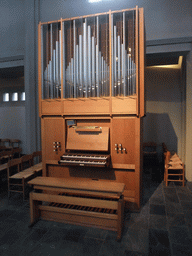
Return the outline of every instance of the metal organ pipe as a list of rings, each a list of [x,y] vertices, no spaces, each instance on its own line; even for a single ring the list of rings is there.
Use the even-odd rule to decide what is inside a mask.
[[[92,27],[88,26],[88,97],[92,96],[91,95],[91,28]]]
[[[83,62],[82,55],[83,51],[82,42],[82,35],[79,35],[79,70],[80,80],[79,95],[81,97],[83,96],[82,92],[83,80],[82,74],[83,70],[82,71]]]
[[[129,48],[126,50],[128,46],[128,41],[126,46],[126,40],[125,29],[126,25],[125,12],[123,12],[122,27],[122,32],[123,32],[122,36],[118,35],[117,31],[117,27],[114,23],[114,16],[112,16],[112,69],[112,96],[125,96],[132,95],[136,93],[136,65],[132,57],[131,51],[135,51],[134,50]]]
[[[95,97],[95,37],[92,37],[92,96]]]
[[[70,60],[68,65],[65,71],[65,80],[68,81],[67,86],[71,88],[70,92],[68,96],[72,98],[81,97],[98,97],[102,96],[109,95],[108,80],[109,82],[109,68],[108,64],[105,60],[104,57],[99,49],[99,16],[96,19],[96,36],[91,36],[91,25],[88,25],[88,21],[86,17],[83,24],[83,30],[82,34],[78,35],[78,45],[76,39],[77,38],[76,33],[77,30],[75,21],[73,21],[73,56],[70,56]]]
[[[83,64],[84,70],[83,68],[84,80],[84,87],[83,89],[85,97],[87,97],[87,20],[85,17],[85,22],[83,24]]]

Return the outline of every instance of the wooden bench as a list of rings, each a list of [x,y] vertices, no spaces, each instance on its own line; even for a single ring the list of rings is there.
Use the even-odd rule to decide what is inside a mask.
[[[48,177],[36,177],[36,178],[28,182],[28,184],[33,185],[34,189],[30,194],[30,225],[33,226],[39,218],[47,220],[77,224],[88,226],[92,226],[114,231],[117,231],[117,240],[121,238],[123,220],[124,206],[123,193],[125,185],[122,183],[103,181],[89,180],[85,181],[80,179],[68,179]]]

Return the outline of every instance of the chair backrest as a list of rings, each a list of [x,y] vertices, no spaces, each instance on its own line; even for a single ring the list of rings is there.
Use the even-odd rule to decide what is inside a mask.
[[[7,151],[9,150],[4,150],[6,151],[2,151],[0,152],[0,156],[1,164],[2,164],[6,162],[13,157],[13,154],[12,150]]]
[[[1,145],[6,146],[10,146],[10,139],[6,138],[7,139],[1,139]]]
[[[10,144],[12,147],[19,147],[21,142],[20,140],[16,139],[10,139]],[[16,143],[16,146],[15,145]]]
[[[168,151],[167,147],[163,141],[162,146],[163,152],[167,152]]]
[[[22,149],[20,148],[13,148],[12,151],[13,153],[13,157],[16,158],[20,158],[20,153],[21,155]]]
[[[13,171],[14,173],[19,172],[20,172],[21,158],[17,158],[15,159],[10,159],[7,164],[8,168],[8,172],[7,173],[8,177],[12,175]]]
[[[167,150],[164,154],[165,162],[165,168],[167,166],[170,160],[171,155],[170,151]]]
[[[0,149],[1,151],[6,150],[6,146],[2,145],[0,145]]]
[[[11,156],[13,154],[12,150],[4,150],[0,152],[0,157],[7,156]]]
[[[28,168],[32,166],[32,154],[27,154],[29,155],[25,155],[21,157],[21,170],[27,169]]]
[[[33,155],[33,160],[32,165],[42,162],[42,151],[37,151],[33,152],[32,157]]]

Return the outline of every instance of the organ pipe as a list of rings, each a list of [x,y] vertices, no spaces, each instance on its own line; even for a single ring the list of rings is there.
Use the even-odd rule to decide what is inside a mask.
[[[111,14],[111,28],[108,27],[108,20],[107,15],[105,21],[100,16],[75,19],[67,21],[62,21],[62,32],[59,25],[47,24],[41,27],[41,31],[42,39],[41,44],[42,60],[41,67],[43,71],[42,80],[42,89],[43,97],[52,99],[61,97],[61,75],[63,74],[63,98],[102,97],[109,96],[110,89],[109,88],[109,71],[110,67],[112,77],[111,81],[112,91],[112,96],[127,96],[136,94],[136,66],[134,54],[135,50],[134,27],[134,14],[130,15],[125,11],[120,14]],[[111,67],[109,66],[109,54],[108,30],[111,29]],[[60,69],[63,65],[63,70]]]

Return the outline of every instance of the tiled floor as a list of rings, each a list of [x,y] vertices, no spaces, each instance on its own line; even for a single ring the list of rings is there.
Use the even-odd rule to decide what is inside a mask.
[[[170,255],[179,256],[187,256],[192,255],[192,183],[188,182],[184,188],[174,184],[170,184],[169,187],[165,187],[164,182],[158,183],[152,182],[149,175],[144,174],[144,183],[142,207],[139,213],[133,212],[126,213],[123,234],[120,242],[116,242],[116,233],[108,231],[97,229],[40,220],[31,228],[28,227],[29,221],[29,202],[23,203],[20,195],[12,196],[8,204],[6,185],[1,184],[0,199],[0,255],[3,256],[27,256],[46,256],[50,255],[59,256],[87,255],[92,256],[96,255],[101,256],[129,256],[139,256],[143,255],[156,256],[161,255],[166,256]]]

